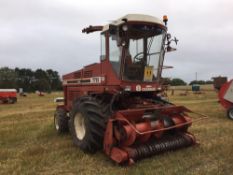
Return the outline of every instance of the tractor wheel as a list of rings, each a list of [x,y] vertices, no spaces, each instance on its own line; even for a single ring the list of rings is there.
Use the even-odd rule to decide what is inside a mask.
[[[3,104],[7,104],[9,100],[8,99],[4,99],[2,100]]]
[[[233,107],[231,108],[229,108],[227,112],[227,115],[229,119],[233,120]]]
[[[103,112],[104,106],[99,103],[95,98],[89,97],[83,97],[74,103],[73,108],[71,113],[70,126],[70,131],[73,139],[73,143],[85,152],[91,153],[95,153],[95,152],[103,147],[103,142],[105,130],[106,129],[107,117],[108,117],[107,112]]]
[[[13,97],[14,98],[9,98],[8,103],[13,104],[17,102],[17,98]]]
[[[69,118],[66,116],[66,112],[65,110],[60,108],[61,109],[57,109],[54,115],[54,125],[57,132],[57,133],[61,134],[62,133],[68,132],[69,131],[68,122]]]

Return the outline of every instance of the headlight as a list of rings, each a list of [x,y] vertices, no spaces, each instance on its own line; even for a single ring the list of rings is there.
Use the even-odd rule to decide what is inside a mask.
[[[127,91],[131,91],[131,86],[126,86],[124,90]]]

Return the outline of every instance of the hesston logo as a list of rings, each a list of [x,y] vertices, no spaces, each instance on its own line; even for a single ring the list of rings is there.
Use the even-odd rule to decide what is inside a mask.
[[[136,85],[136,91],[155,91],[156,89],[157,88],[150,86],[152,85],[146,85],[145,87],[141,87],[141,85]]]
[[[93,77],[91,78],[76,79],[64,80],[63,81],[63,85],[72,84],[99,84],[103,82],[104,80],[105,82],[105,77]]]

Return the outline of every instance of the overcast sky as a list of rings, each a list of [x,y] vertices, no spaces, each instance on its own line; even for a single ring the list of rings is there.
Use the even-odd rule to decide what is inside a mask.
[[[99,61],[100,49],[100,41],[99,32],[87,35],[80,32],[83,28],[90,25],[103,25],[122,16],[132,13],[138,13],[151,15],[161,18],[165,14],[169,17],[168,25],[169,31],[172,35],[177,37],[179,41],[176,52],[168,53],[166,57],[165,65],[174,66],[174,69],[164,71],[163,75],[173,78],[178,77],[188,81],[195,79],[195,72],[197,72],[198,78],[207,80],[214,76],[223,75],[233,78],[233,43],[233,0],[114,0],[11,0],[0,0],[0,67],[4,66],[36,69],[39,68],[46,69],[51,68],[58,71],[61,75],[81,68],[84,65]]]

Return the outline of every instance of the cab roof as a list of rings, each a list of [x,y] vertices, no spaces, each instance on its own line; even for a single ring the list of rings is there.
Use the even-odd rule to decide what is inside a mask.
[[[144,22],[153,23],[161,25],[165,27],[164,23],[159,19],[155,17],[147,15],[139,14],[128,14],[116,20],[109,24],[104,26],[102,31],[107,31],[109,29],[109,25],[117,25],[117,26],[122,24],[124,23],[123,19],[125,19],[129,22]]]

